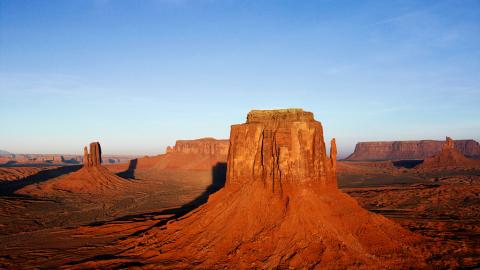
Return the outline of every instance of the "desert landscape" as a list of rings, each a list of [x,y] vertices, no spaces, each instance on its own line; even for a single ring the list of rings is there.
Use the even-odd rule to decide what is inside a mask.
[[[229,140],[206,138],[194,140],[179,140],[162,155],[133,159],[127,164],[102,164],[101,143],[95,142],[84,148],[84,164],[53,167],[1,167],[1,207],[0,266],[9,269],[49,268],[80,269],[158,268],[163,269],[215,269],[226,268],[255,269],[292,268],[296,269],[395,268],[450,268],[473,269],[480,266],[480,160],[466,158],[448,136],[442,147],[413,167],[411,162],[338,160],[335,139],[330,142],[330,154],[325,147],[322,125],[313,118],[313,114],[299,109],[250,111],[246,123],[232,126]]]
[[[0,0],[0,269],[75,269],[324,270],[480,269],[480,0],[422,0],[261,0],[50,0],[34,1]]]

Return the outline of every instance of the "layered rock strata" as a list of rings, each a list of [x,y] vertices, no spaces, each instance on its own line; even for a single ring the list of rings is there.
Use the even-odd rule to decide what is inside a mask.
[[[424,159],[433,156],[441,151],[444,143],[443,141],[425,140],[418,141],[399,141],[377,142],[358,142],[354,151],[346,160],[357,161],[393,160],[405,160]],[[480,144],[474,140],[455,140],[453,142],[454,148],[461,152],[464,155],[471,158],[480,158]]]
[[[192,154],[215,155],[224,155],[226,156],[228,152],[229,142],[228,140],[219,140],[212,138],[200,138],[202,139],[190,140],[177,140],[174,147],[168,146],[165,153],[183,153],[187,154],[194,153]]]
[[[419,165],[415,168],[422,169],[442,168],[455,167],[480,167],[480,161],[467,158],[458,150],[454,147],[454,141],[450,137],[446,137],[446,141],[445,141],[441,152],[431,157],[427,158]]]
[[[116,244],[116,248],[123,247],[125,251],[121,254],[121,261],[104,261],[100,265],[111,268],[127,264],[140,264],[145,268],[181,269],[344,269],[352,268],[373,269],[396,268],[400,269],[425,267],[422,251],[415,246],[422,239],[389,220],[362,209],[355,200],[338,190],[336,186],[335,167],[336,145],[333,139],[330,158],[326,154],[321,123],[314,120],[313,114],[299,109],[265,111],[254,110],[249,113],[245,124],[231,126],[230,147],[227,164],[227,182],[225,188],[210,196],[208,202],[180,219],[160,227],[153,227],[136,238],[132,237]]]
[[[298,184],[308,182],[316,182],[325,187],[336,187],[336,180],[334,176],[333,164],[326,154],[325,146],[323,138],[323,130],[321,124],[313,119],[313,114],[296,109],[268,111],[253,110],[249,113],[245,124],[231,126],[230,145],[230,150],[227,163],[227,185],[243,184],[258,181],[262,182],[265,186],[273,191],[277,190],[281,191],[283,184]]]

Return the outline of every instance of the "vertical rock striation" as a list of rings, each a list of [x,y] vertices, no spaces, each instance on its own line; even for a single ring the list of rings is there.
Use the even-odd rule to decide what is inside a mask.
[[[232,126],[228,154],[226,187],[209,197],[208,202],[175,222],[171,222],[162,227],[154,227],[135,239],[130,238],[123,242],[126,251],[122,255],[122,259],[141,262],[144,267],[168,269],[308,269],[400,269],[425,267],[423,256],[414,245],[421,239],[390,220],[362,209],[355,200],[340,191],[336,186],[336,140],[331,141],[330,157],[326,152],[321,124],[314,120],[312,113],[297,109],[280,110],[253,110],[248,114],[246,123]]]
[[[190,154],[213,155],[222,155],[227,156],[229,144],[228,140],[219,140],[212,138],[208,137],[204,138],[192,140],[177,140],[174,147],[168,146],[166,149],[166,153],[179,153]]]
[[[100,166],[102,162],[101,155],[101,148],[99,142],[94,142],[90,143],[90,152],[88,152],[86,145],[84,148],[84,158],[83,162],[85,167],[96,167]]]
[[[375,142],[361,142],[357,143],[354,152],[345,160],[358,161],[394,160],[426,159],[425,158],[433,156],[441,152],[445,141],[423,140],[418,141],[397,141]],[[474,140],[457,140],[452,141],[454,148],[461,152],[464,156],[471,158],[480,158],[480,144]]]
[[[304,183],[314,182],[326,187],[336,187],[336,181],[333,164],[327,156],[324,142],[322,125],[313,119],[313,114],[299,109],[287,109],[283,110],[254,110],[249,113],[245,124],[231,126],[230,147],[227,165],[227,186],[236,185],[243,185],[248,182],[258,181],[264,184],[266,188],[276,192],[282,192],[283,186],[291,184],[300,185]]]

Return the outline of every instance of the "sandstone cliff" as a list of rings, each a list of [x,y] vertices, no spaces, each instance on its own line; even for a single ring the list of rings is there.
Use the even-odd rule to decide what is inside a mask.
[[[283,184],[288,183],[318,182],[325,186],[336,187],[336,181],[334,177],[332,164],[326,153],[321,124],[313,119],[313,114],[302,110],[288,109],[290,110],[262,111],[254,110],[248,114],[246,124],[232,125],[230,139],[230,149],[227,166],[227,185],[250,183],[254,181],[260,181],[272,190],[281,189]]]
[[[184,153],[186,154],[191,153],[195,154],[216,155],[224,155],[226,156],[228,152],[229,142],[228,140],[219,140],[212,138],[200,138],[202,139],[190,140],[177,140],[174,147],[168,146],[165,153]]]
[[[431,157],[426,158],[420,165],[416,166],[417,169],[447,168],[450,167],[471,167],[480,166],[480,161],[466,158],[460,151],[455,148],[454,141],[450,137],[446,137],[446,141],[445,141],[441,151],[437,154]]]
[[[115,245],[124,248],[120,261],[106,261],[101,264],[113,268],[120,265],[140,263],[144,268],[181,269],[346,269],[351,268],[374,269],[399,268],[424,268],[422,253],[413,245],[421,239],[384,217],[369,212],[359,207],[356,201],[337,189],[335,173],[336,142],[332,140],[331,155],[327,157],[321,124],[313,119],[313,114],[299,109],[267,111],[250,111],[245,124],[233,125],[231,129],[226,187],[209,197],[208,202],[180,219],[162,226],[155,226],[136,238],[132,237]]]
[[[424,140],[419,141],[400,141],[378,142],[358,142],[354,151],[346,160],[357,161],[390,160],[403,160],[424,159],[439,153],[442,149],[444,141]],[[480,144],[473,140],[454,140],[454,148],[458,150],[465,156],[473,158],[480,158]]]

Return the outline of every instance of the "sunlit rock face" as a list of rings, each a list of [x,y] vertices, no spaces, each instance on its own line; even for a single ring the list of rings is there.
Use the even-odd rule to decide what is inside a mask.
[[[186,215],[163,226],[154,226],[138,237],[131,237],[118,244],[124,249],[121,263],[139,263],[146,268],[177,269],[392,269],[420,268],[425,267],[424,256],[417,246],[422,239],[386,218],[367,211],[359,206],[357,201],[340,191],[336,186],[335,168],[336,145],[333,139],[329,158],[326,153],[321,123],[314,120],[312,113],[297,109],[252,111],[248,114],[246,123],[232,126],[228,153],[226,187],[208,197],[208,202]],[[109,268],[121,267],[115,261],[109,260]]]
[[[85,167],[96,167],[100,166],[102,162],[101,153],[101,148],[99,142],[94,142],[90,143],[90,152],[88,152],[88,150],[86,146],[84,148],[84,157],[83,162]]]
[[[426,140],[420,140],[418,141],[397,141],[361,142],[357,143],[354,151],[346,160],[358,161],[377,160],[397,160],[424,159],[433,156],[441,152],[444,144],[444,141]],[[474,140],[452,140],[451,145],[467,157],[472,158],[480,158],[480,144]]]
[[[467,158],[458,150],[455,147],[454,140],[447,136],[441,151],[437,154],[431,157],[427,158],[419,165],[415,168],[422,169],[444,168],[455,167],[480,167],[480,161]]]
[[[285,184],[300,184],[310,182],[314,182],[326,187],[336,187],[336,181],[334,169],[335,164],[326,154],[322,125],[319,121],[315,121],[311,112],[306,112],[301,109],[287,109],[283,110],[253,110],[248,114],[246,123],[231,126],[230,149],[228,159],[227,185],[234,185],[257,181],[264,183],[266,188],[276,192],[282,192]]]
[[[212,138],[200,138],[202,139],[188,140],[177,140],[174,147],[168,146],[165,153],[179,153],[192,154],[215,155],[224,155],[226,156],[228,152],[229,142],[228,140],[219,140]]]

